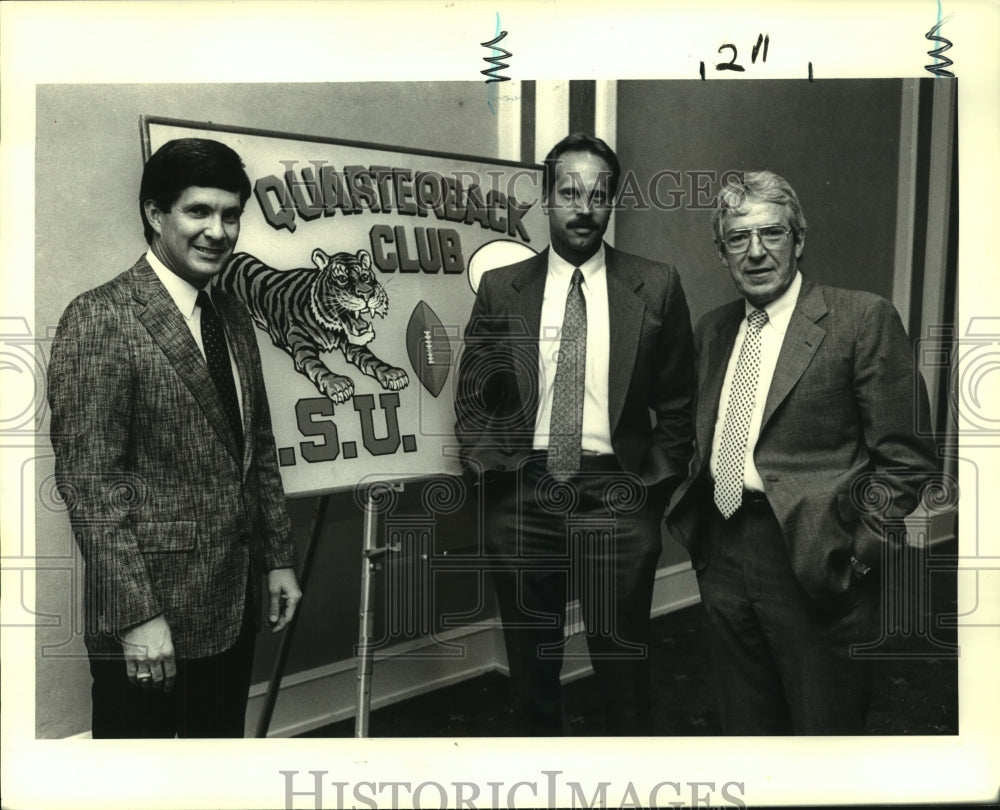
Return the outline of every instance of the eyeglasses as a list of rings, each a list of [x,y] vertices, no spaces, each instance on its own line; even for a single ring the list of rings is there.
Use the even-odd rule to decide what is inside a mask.
[[[785,246],[792,229],[781,225],[771,225],[749,229],[732,231],[722,239],[722,243],[729,254],[740,254],[749,250],[753,234],[757,235],[763,247],[769,250],[779,249]]]

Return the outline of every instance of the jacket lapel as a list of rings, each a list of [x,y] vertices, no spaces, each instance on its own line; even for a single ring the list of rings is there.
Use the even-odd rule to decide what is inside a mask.
[[[635,271],[625,257],[605,245],[605,261],[608,297],[610,336],[610,357],[608,405],[610,430],[613,435],[622,411],[631,380],[642,326],[645,304],[635,292],[642,287],[644,282],[640,274]]]
[[[696,434],[699,451],[699,464],[703,467],[709,459],[716,421],[718,417],[723,382],[739,328],[745,312],[743,298],[729,304],[716,323],[714,331],[708,336],[699,365],[700,386],[696,419]]]
[[[225,325],[228,344],[234,358],[240,377],[244,443],[244,468],[245,470],[253,453],[251,425],[256,423],[255,405],[257,393],[254,384],[255,375],[251,366],[251,359],[254,353],[248,341],[253,339],[253,332],[248,335],[245,330],[235,328],[239,318],[239,310],[243,305],[225,293],[216,288],[211,295]]]
[[[517,351],[518,358],[528,355],[522,361],[516,358],[514,363],[520,399],[525,408],[537,409],[539,353],[539,343],[542,303],[544,294],[547,270],[548,249],[526,261],[523,271],[516,275],[511,284],[516,294],[511,298],[509,315],[510,337],[523,339],[523,347],[519,345]]]
[[[192,335],[172,299],[143,257],[133,268],[135,282],[133,292],[138,318],[173,366],[178,376],[188,388],[231,454],[239,460],[235,438],[224,414],[221,402],[208,372],[207,365]]]
[[[816,353],[826,334],[826,330],[816,324],[828,311],[822,292],[813,282],[803,279],[802,288],[783,341],[767,398],[761,424],[762,431],[777,408],[796,384]]]
[[[605,246],[610,330],[611,334],[609,351],[612,359],[609,376],[609,423],[613,432],[621,413],[629,386],[640,336],[645,304],[635,293],[644,283],[640,275],[612,248]],[[517,363],[517,379],[521,402],[527,407],[537,407],[537,373],[542,303],[544,295],[548,260],[548,248],[526,262],[524,268],[511,282],[516,294],[512,299],[509,315],[513,324],[512,335],[517,337],[515,331],[522,327],[528,355],[523,364]]]

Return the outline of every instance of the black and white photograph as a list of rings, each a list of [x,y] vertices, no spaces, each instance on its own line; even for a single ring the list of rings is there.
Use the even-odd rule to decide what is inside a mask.
[[[991,33],[1000,33],[1000,14],[987,3],[874,4],[869,22],[831,4],[739,6],[442,3],[141,4],[9,3],[3,15],[3,707],[3,807],[752,807],[997,801],[995,666],[1000,609],[990,491],[995,477],[998,319],[991,267],[1000,108]]]

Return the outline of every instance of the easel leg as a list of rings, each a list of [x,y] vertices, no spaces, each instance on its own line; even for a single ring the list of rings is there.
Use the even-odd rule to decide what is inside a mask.
[[[355,738],[368,738],[370,707],[372,669],[374,654],[371,644],[373,625],[374,592],[373,583],[376,556],[377,508],[370,490],[366,498],[364,518],[364,534],[362,560],[358,656]]]
[[[300,604],[291,621],[282,633],[276,658],[270,678],[263,708],[256,727],[255,737],[262,738],[267,736],[270,723],[298,619],[302,612],[302,605]],[[303,593],[307,592],[306,588],[319,540],[322,533],[330,497],[329,495],[323,495],[318,498],[309,539],[305,552],[298,580]]]

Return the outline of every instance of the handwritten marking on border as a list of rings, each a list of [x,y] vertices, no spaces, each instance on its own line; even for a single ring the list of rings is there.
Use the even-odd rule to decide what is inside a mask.
[[[492,48],[494,53],[491,56],[483,57],[483,61],[491,64],[492,66],[481,71],[482,74],[487,76],[486,83],[509,81],[511,76],[504,75],[500,75],[499,71],[509,68],[509,64],[501,60],[512,57],[512,53],[502,48],[497,47],[497,43],[501,42],[507,35],[508,31],[502,31],[498,36],[489,41],[481,43],[482,47]]]
[[[941,46],[928,52],[929,56],[939,61],[925,66],[926,70],[940,77],[954,78],[954,73],[945,69],[955,63],[947,57],[943,56],[944,51],[950,49],[953,43],[942,36],[938,36],[938,30],[954,15],[950,15],[944,19],[939,21],[924,37],[928,40],[934,42],[941,43]]]

